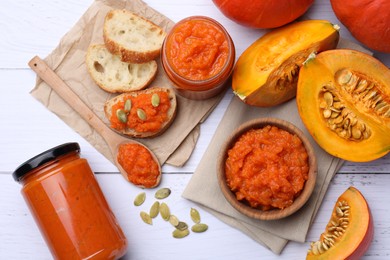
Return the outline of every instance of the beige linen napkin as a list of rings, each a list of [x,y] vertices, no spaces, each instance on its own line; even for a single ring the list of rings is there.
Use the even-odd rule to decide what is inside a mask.
[[[182,195],[185,198],[198,203],[217,217],[226,223],[240,230],[275,253],[279,255],[289,240],[304,242],[309,228],[323,199],[332,178],[342,165],[343,161],[330,155],[318,146],[307,131],[300,118],[297,108],[295,99],[275,107],[267,108],[253,107],[245,104],[236,97],[233,97],[201,161]],[[313,146],[318,162],[318,172],[316,184],[312,195],[307,203],[299,211],[292,215],[281,220],[269,221],[257,220],[246,217],[234,209],[227,201],[223,195],[219,187],[216,174],[216,160],[221,146],[229,135],[241,124],[253,118],[272,117],[283,119],[292,123],[303,131],[310,141]],[[352,48],[364,51],[361,47],[341,39],[338,48]]]
[[[168,32],[172,27],[174,23],[166,17],[151,8],[140,0],[96,0],[88,9],[75,25],[61,40],[59,44],[45,60],[48,64],[99,117],[109,124],[104,115],[103,107],[105,102],[115,96],[100,89],[89,76],[85,63],[86,50],[90,44],[103,43],[103,24],[106,13],[112,9],[128,9],[154,22]],[[186,99],[177,95],[178,105],[178,111],[175,120],[167,131],[160,136],[148,139],[138,139],[149,147],[157,156],[161,164],[166,162],[175,166],[182,166],[190,157],[199,136],[199,125],[219,101],[223,94],[204,101],[197,101]],[[102,138],[67,104],[43,81],[37,78],[36,87],[31,91],[32,95],[88,141],[94,147],[108,159],[113,162],[108,146]],[[158,74],[151,86],[169,87],[171,86],[162,69],[160,60],[158,60]]]

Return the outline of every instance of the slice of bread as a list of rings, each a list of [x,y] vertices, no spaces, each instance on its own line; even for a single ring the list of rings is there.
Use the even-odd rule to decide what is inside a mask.
[[[163,41],[167,33],[161,28],[152,22],[129,11],[124,9],[114,9],[107,13],[104,23],[103,32],[103,36],[106,46],[110,52],[119,56],[120,56],[122,61],[136,63],[143,63],[155,59],[159,56]]]
[[[110,53],[103,43],[89,46],[86,56],[86,63],[89,73],[98,86],[108,92],[117,93],[127,92],[140,90],[145,88],[153,81],[157,74],[157,62],[154,60],[144,63],[132,63],[122,62],[118,56]]]
[[[143,93],[153,93],[161,91],[168,93],[170,103],[170,107],[167,113],[168,117],[168,120],[164,122],[160,129],[156,132],[138,132],[134,129],[126,127],[126,128],[120,131],[114,128],[115,131],[119,131],[120,133],[131,137],[140,138],[154,137],[159,135],[163,133],[171,124],[173,122],[176,115],[177,107],[177,103],[176,96],[173,90],[169,88],[156,87],[146,89],[134,92],[126,93],[121,94],[107,101],[104,106],[105,117],[109,120],[113,112],[111,108],[120,101],[125,102],[128,96],[130,95],[135,97]],[[131,108],[135,110],[135,107]]]

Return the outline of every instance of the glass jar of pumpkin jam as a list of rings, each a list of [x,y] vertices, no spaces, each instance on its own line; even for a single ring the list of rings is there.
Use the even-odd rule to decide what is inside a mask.
[[[32,158],[21,165],[13,172],[14,179],[23,185],[21,192],[52,254],[55,259],[118,259],[127,252],[127,240],[107,202],[101,190],[87,161],[79,156],[80,148],[77,143],[66,143],[46,151]]]
[[[235,194],[237,199],[248,203],[251,207],[263,210],[268,210],[276,208],[282,209],[291,205],[297,196],[301,193],[308,178],[309,166],[307,151],[299,137],[275,126],[268,125],[260,129],[252,129],[246,132],[239,138],[228,152],[228,156],[225,165],[225,173],[228,186]]]
[[[235,58],[235,49],[234,44],[230,36],[224,27],[216,21],[208,17],[202,16],[191,16],[180,21],[171,29],[163,43],[161,55],[162,65],[165,72],[172,83],[177,93],[187,98],[194,99],[205,99],[213,97],[222,92],[229,77],[233,69]]]

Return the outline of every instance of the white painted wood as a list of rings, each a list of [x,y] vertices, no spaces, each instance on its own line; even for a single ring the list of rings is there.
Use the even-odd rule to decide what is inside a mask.
[[[140,190],[129,184],[118,174],[98,174],[97,178],[104,193],[129,241],[129,253],[125,259],[290,259],[303,259],[309,246],[310,241],[316,240],[323,231],[328,221],[336,199],[351,185],[355,186],[363,193],[370,205],[374,219],[375,229],[375,236],[370,248],[366,255],[366,259],[384,259],[390,255],[390,221],[388,217],[390,213],[390,197],[386,195],[390,178],[390,174],[358,175],[340,174],[336,176],[331,185],[307,238],[307,243],[290,242],[281,255],[277,256],[264,248],[240,232],[223,223],[207,212],[201,209],[195,204],[180,197],[192,174],[164,174],[161,186],[171,188],[172,193],[165,201],[176,216],[190,224],[192,223],[189,214],[190,207],[195,207],[201,212],[202,222],[209,224],[209,230],[201,234],[192,233],[184,239],[178,240],[171,237],[172,227],[158,216],[151,227],[141,221],[138,213],[142,210],[148,211],[154,200],[154,190],[145,190],[147,195],[145,203],[139,207],[133,206],[133,200]],[[22,198],[19,193],[20,185],[13,181],[10,175],[3,173],[0,177],[2,188],[0,219],[1,223],[0,242],[0,259],[50,259],[50,255]]]
[[[119,174],[115,174],[118,170],[82,138],[32,97],[29,93],[35,84],[35,74],[27,67],[27,62],[35,55],[45,57],[56,47],[61,38],[78,20],[91,4],[93,0],[4,0],[0,9],[0,123],[0,145],[1,149],[0,168],[0,259],[52,259],[19,193],[20,186],[12,180],[10,173],[21,163],[39,153],[58,144],[70,141],[79,142],[82,148],[82,156],[87,159],[95,172],[109,172],[113,174],[99,174],[97,177],[108,200],[130,240],[129,254],[126,259],[300,259],[304,258],[308,244],[290,243],[279,257],[275,255],[236,230],[226,225],[208,213],[202,211],[203,220],[210,225],[210,229],[206,234],[192,235],[184,240],[173,240],[170,236],[171,229],[167,223],[158,220],[152,227],[144,225],[138,217],[139,209],[132,207],[132,200],[139,190],[125,182]],[[363,192],[370,204],[375,221],[375,237],[366,259],[385,259],[390,257],[390,222],[388,218],[390,207],[390,195],[387,191],[387,187],[390,183],[390,155],[369,163],[355,163],[347,162],[333,181],[308,236],[308,241],[317,239],[327,223],[334,201],[349,185],[355,185]],[[201,127],[201,135],[196,147],[188,163],[182,168],[163,166],[164,176],[162,185],[171,187],[174,191],[169,201],[176,213],[189,221],[187,213],[194,204],[180,196],[202,157],[233,95],[229,90],[222,101]],[[150,6],[164,14],[175,22],[190,15],[205,15],[215,18],[225,26],[231,35],[236,45],[237,56],[266,31],[246,28],[234,23],[222,15],[210,0],[145,0]],[[341,36],[356,42],[346,29],[339,22],[333,13],[328,0],[317,0],[305,16],[311,18],[326,19],[341,25]],[[390,54],[373,54],[390,68]]]

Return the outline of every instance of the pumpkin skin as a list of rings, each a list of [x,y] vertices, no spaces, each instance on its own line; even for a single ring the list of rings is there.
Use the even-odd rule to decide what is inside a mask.
[[[369,206],[366,200],[359,190],[351,186],[337,199],[329,223],[327,224],[325,232],[321,234],[319,241],[312,243],[311,247],[308,252],[306,259],[310,260],[321,259],[327,259],[331,260],[336,259],[343,259],[356,260],[361,258],[369,248],[374,235],[374,228],[372,215],[370,211]],[[337,227],[341,227],[342,229],[339,235],[335,235],[333,230],[335,226],[334,223],[337,223]],[[334,241],[332,246],[329,241],[325,242],[326,238],[332,235],[336,236],[330,238]],[[324,252],[319,252],[318,248],[318,244],[322,244],[320,249]],[[324,243],[327,248],[322,247]],[[344,216],[341,216],[340,209],[341,211]],[[349,216],[345,216],[348,211]],[[342,218],[346,218],[348,220],[340,219]]]
[[[390,70],[378,60],[367,54],[355,50],[337,49],[323,52],[305,62],[301,69],[298,82],[296,102],[300,116],[308,131],[319,145],[330,154],[348,161],[365,162],[377,159],[388,153],[390,149],[390,100]]]
[[[232,76],[232,88],[235,95],[239,97],[242,101],[250,105],[264,107],[268,107],[277,105],[295,97],[299,70],[303,63],[312,52],[320,52],[326,50],[335,48],[339,39],[338,27],[325,20],[307,20],[290,24],[273,30],[265,34],[257,40],[243,52],[237,61]]]
[[[344,24],[356,39],[371,49],[381,52],[390,53],[390,1],[386,0],[331,0],[331,4],[335,14],[342,24]]]
[[[225,16],[239,24],[249,27],[256,28],[274,28],[282,26],[296,19],[305,13],[313,3],[313,0],[281,0],[277,1],[269,0],[213,0],[214,3]]]

